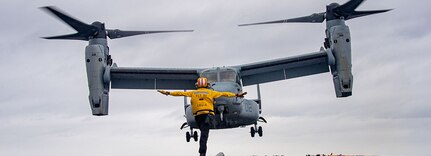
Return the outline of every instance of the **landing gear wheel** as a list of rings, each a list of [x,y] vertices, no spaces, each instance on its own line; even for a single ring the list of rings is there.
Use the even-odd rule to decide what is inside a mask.
[[[198,140],[198,133],[195,131],[193,134],[193,138],[196,143]]]
[[[258,129],[257,134],[258,132],[260,138],[261,137],[263,136],[263,131],[261,126],[259,126]]]
[[[190,142],[191,136],[189,132],[186,132],[186,141],[189,142]]]
[[[250,129],[251,137],[254,137],[256,132],[254,127],[251,127]]]

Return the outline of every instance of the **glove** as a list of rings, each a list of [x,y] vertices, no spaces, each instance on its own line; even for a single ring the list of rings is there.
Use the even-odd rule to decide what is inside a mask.
[[[171,94],[170,93],[169,91],[159,90],[158,91],[158,92],[167,96]]]
[[[243,93],[236,94],[237,97],[244,97],[245,94],[246,96],[247,92],[243,92]]]

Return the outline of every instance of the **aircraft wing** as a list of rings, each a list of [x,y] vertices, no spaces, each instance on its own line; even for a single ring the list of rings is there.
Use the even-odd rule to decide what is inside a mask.
[[[195,84],[198,77],[198,69],[189,69],[167,68],[150,68],[128,67],[112,67],[110,70],[111,88],[122,89],[157,89],[180,90],[186,90],[195,89]]]
[[[239,66],[242,80],[243,86],[258,84],[275,81],[282,80],[299,77],[316,74],[327,72],[329,71],[328,57],[326,52],[322,51],[298,56],[294,57],[290,57],[268,61],[249,64]]]

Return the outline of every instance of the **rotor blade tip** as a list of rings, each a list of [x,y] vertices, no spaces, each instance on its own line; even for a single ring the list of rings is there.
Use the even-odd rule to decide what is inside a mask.
[[[174,32],[194,32],[194,30],[179,30],[177,31],[171,31]]]
[[[49,40],[53,39],[57,39],[53,37],[40,37],[43,39]]]
[[[38,8],[42,9],[46,9],[52,6],[42,6]]]
[[[48,11],[53,10],[59,10],[55,8],[57,7],[53,6],[43,6],[38,8],[40,8],[40,9]]]
[[[239,24],[241,25],[237,25],[241,27],[242,26],[246,26],[255,25],[253,24]]]

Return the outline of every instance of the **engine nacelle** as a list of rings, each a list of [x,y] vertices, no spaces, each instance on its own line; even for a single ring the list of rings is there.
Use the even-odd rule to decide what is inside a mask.
[[[333,76],[333,80],[336,94],[337,97],[346,97],[352,95],[353,79],[352,71],[351,46],[351,40],[349,27],[343,24],[340,25],[332,26],[328,31],[330,39],[330,49],[327,49],[333,52],[332,53],[335,59],[335,65],[331,65],[331,71]]]
[[[96,44],[94,45],[88,45],[85,50],[85,55],[87,75],[89,90],[89,100],[92,111],[92,114],[97,116],[108,115],[109,97],[109,83],[104,83],[104,78],[103,78],[106,66],[105,47],[101,45]]]

